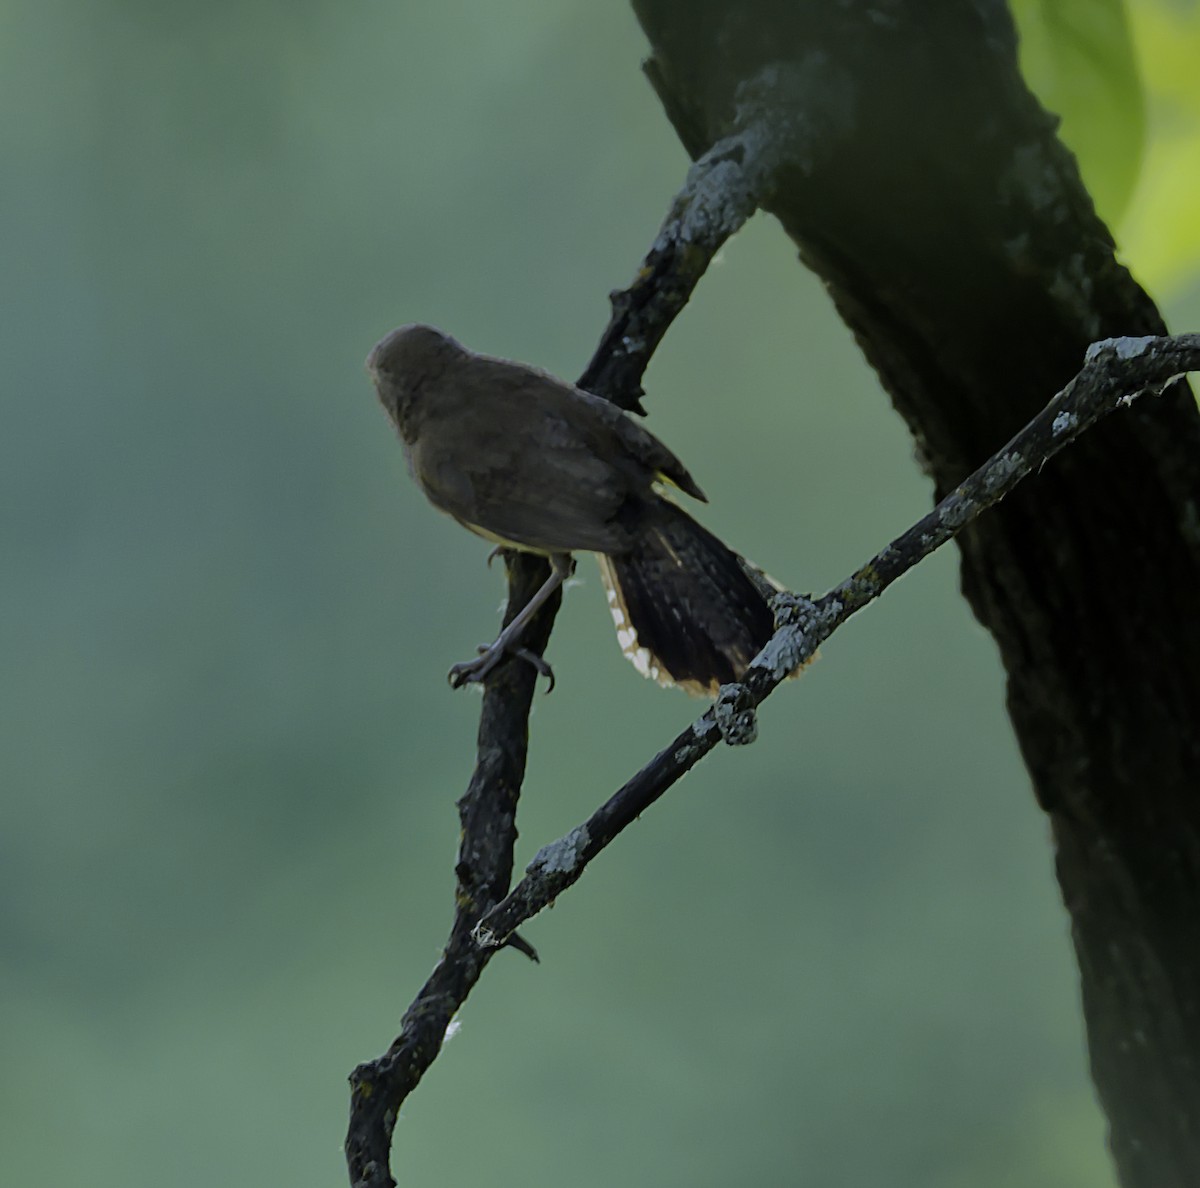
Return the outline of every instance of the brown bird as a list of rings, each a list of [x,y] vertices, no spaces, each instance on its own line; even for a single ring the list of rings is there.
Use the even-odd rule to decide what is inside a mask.
[[[749,662],[773,634],[773,616],[768,600],[778,587],[664,496],[659,487],[666,483],[703,502],[706,498],[678,457],[616,405],[524,364],[474,353],[431,326],[409,324],[390,333],[373,348],[366,362],[382,404],[398,429],[412,475],[432,504],[477,534],[501,546],[546,556],[552,565],[550,577],[511,624],[475,659],[452,667],[449,677],[455,686],[483,679],[507,651],[517,651],[549,675],[546,663],[519,648],[520,635],[536,611],[574,570],[573,552],[596,552],[621,648],[644,676],[697,693],[715,694],[719,685],[741,679]]]

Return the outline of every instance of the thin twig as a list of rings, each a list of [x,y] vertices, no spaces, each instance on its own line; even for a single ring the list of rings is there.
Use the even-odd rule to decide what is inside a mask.
[[[439,1053],[449,1023],[478,980],[496,947],[480,947],[471,936],[478,921],[504,894],[510,884],[516,835],[515,814],[525,767],[529,711],[537,673],[533,666],[521,659],[503,661],[485,681],[474,775],[458,805],[462,826],[453,924],[441,959],[403,1016],[400,1033],[383,1056],[358,1066],[351,1075],[351,1106],[345,1153],[353,1188],[394,1188],[389,1166],[391,1141],[400,1106]],[[639,408],[640,380],[653,351],[698,284],[714,254],[754,211],[755,167],[771,144],[756,123],[754,128],[736,131],[693,165],[631,287],[612,295],[613,316],[579,385],[626,408]],[[545,561],[526,554],[505,554],[510,581],[505,624],[520,610],[549,573]],[[560,599],[555,596],[534,619],[522,642],[537,656],[544,651]],[[529,947],[509,930],[508,943],[535,957]]]
[[[754,185],[746,164],[752,134],[747,130],[718,142],[692,166],[638,272],[629,288],[610,293],[612,316],[593,357],[580,378],[578,387],[602,395],[627,410],[642,412],[640,381],[654,352],[672,322],[683,309],[714,256],[755,210]]]
[[[1102,417],[1148,391],[1159,393],[1175,378],[1200,368],[1200,333],[1170,337],[1109,339],[1089,347],[1082,370],[1033,420],[912,527],[895,539],[860,569],[818,600],[782,593],[776,600],[776,632],[751,664],[742,683],[723,686],[716,702],[623,786],[583,824],[539,850],[512,891],[479,921],[474,936],[483,948],[497,945],[579,879],[589,863],[624,829],[721,741],[739,745],[754,740],[756,707],[790,674],[813,657],[817,648],[849,617],[878,597],[894,581],[950,539]]]

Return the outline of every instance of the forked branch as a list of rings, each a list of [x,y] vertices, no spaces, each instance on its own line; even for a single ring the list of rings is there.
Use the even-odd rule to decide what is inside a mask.
[[[624,829],[722,740],[735,745],[752,741],[756,733],[754,710],[788,675],[811,659],[820,645],[853,614],[873,601],[894,581],[950,539],[1101,418],[1147,392],[1160,393],[1173,380],[1200,367],[1200,333],[1177,336],[1109,339],[1089,347],[1082,370],[1034,419],[927,514],[848,578],[817,600],[786,593],[776,597],[776,633],[751,664],[742,683],[723,686],[716,703],[662,750],[585,822],[537,852],[518,885],[480,920],[473,933],[482,946],[497,946],[581,877],[588,864]]]

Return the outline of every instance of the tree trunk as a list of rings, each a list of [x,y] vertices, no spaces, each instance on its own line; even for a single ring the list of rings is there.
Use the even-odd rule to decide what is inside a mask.
[[[695,0],[633,0],[653,50],[646,69],[686,149],[696,157],[731,130],[738,109],[754,102],[786,139],[807,120],[822,152],[781,158],[763,203],[800,247],[803,261],[819,274],[912,432],[940,497],[1029,419],[1078,370],[1088,343],[1107,336],[1164,333],[1157,308],[1121,265],[1054,125],[1020,80],[1012,20],[1000,0],[934,5],[925,0]],[[1187,386],[1177,382],[1161,399],[1147,398],[1098,427],[961,536],[963,589],[975,613],[996,638],[1007,671],[1009,711],[1041,805],[1053,823],[1059,881],[1073,925],[1094,1078],[1109,1119],[1112,1150],[1125,1188],[1191,1188],[1200,1181],[1200,624],[1200,421]],[[815,62],[845,85],[818,98],[796,90],[795,78]],[[833,100],[840,119],[812,119]]]

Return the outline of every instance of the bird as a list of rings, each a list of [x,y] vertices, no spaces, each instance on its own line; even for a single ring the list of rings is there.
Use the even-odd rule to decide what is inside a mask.
[[[507,653],[521,654],[554,681],[546,662],[520,646],[521,636],[534,614],[574,571],[576,552],[596,553],[620,647],[644,676],[698,695],[715,696],[721,685],[738,681],[775,630],[770,600],[781,587],[697,522],[667,493],[670,489],[707,503],[703,491],[673,452],[617,405],[524,363],[473,352],[433,326],[409,323],[390,332],[370,351],[365,364],[382,406],[397,430],[412,477],[433,506],[499,547],[540,555],[550,562],[551,574],[513,621],[473,659],[453,666],[448,677],[455,687],[483,680]]]

